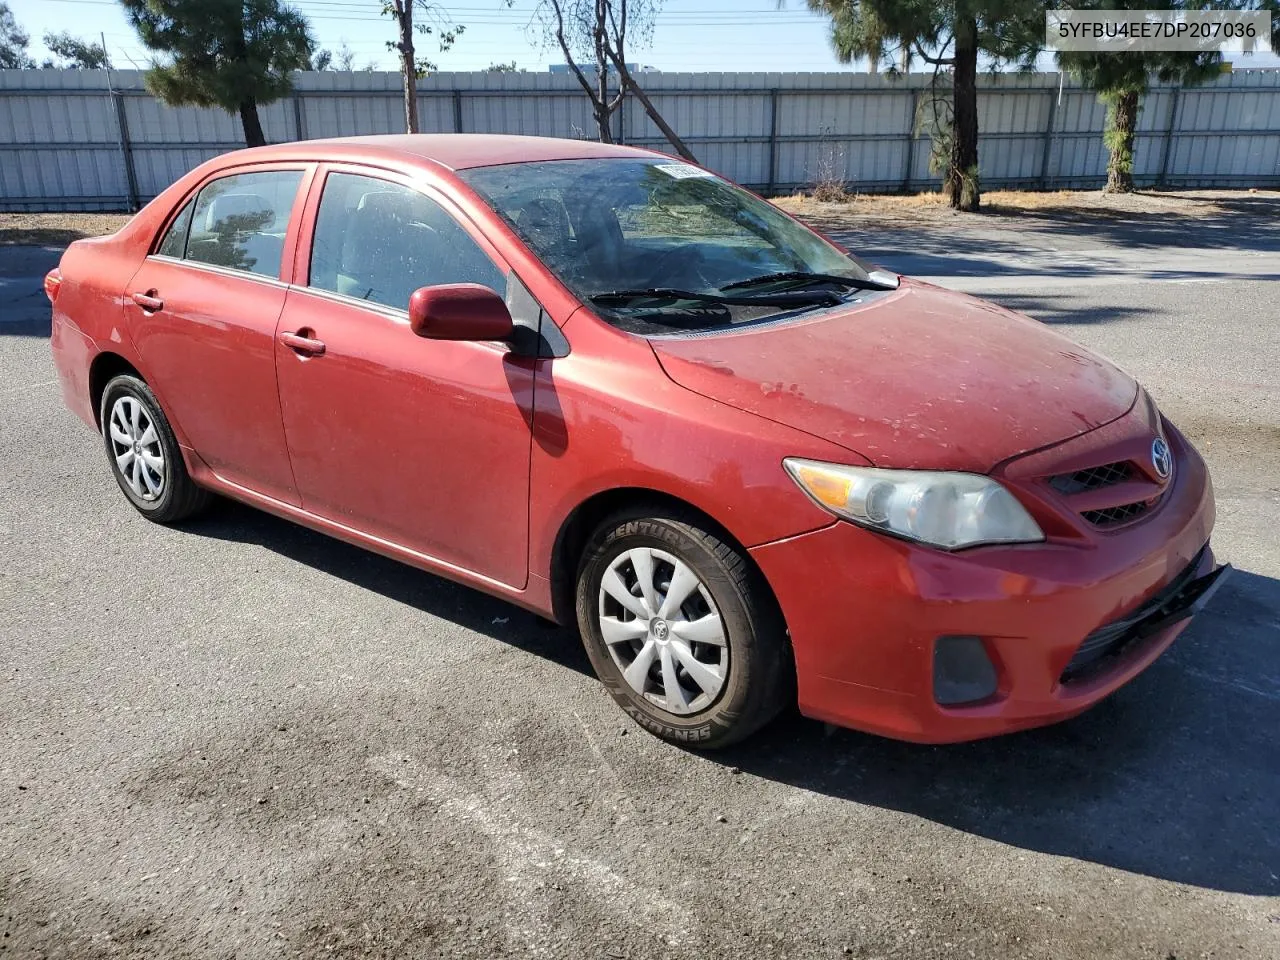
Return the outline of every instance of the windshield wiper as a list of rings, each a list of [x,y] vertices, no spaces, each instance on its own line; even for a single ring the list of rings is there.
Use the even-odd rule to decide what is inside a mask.
[[[626,306],[643,300],[701,302],[737,306],[796,306],[835,305],[841,302],[841,296],[831,291],[782,291],[775,293],[734,296],[714,293],[703,293],[672,288],[648,288],[610,291],[589,296],[591,302],[604,306]]]
[[[849,288],[874,290],[895,288],[896,284],[889,284],[856,277],[801,271],[784,271],[767,274],[730,283],[720,289],[725,290],[744,289],[769,283],[790,281],[803,282],[807,285],[834,284]]]

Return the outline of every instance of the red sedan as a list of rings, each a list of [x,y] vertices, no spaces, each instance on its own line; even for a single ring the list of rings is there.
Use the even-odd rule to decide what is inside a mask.
[[[67,404],[102,435],[109,464],[127,500],[157,523],[185,520],[221,494],[504,598],[580,631],[596,672],[626,713],[670,741],[717,747],[751,734],[791,701],[809,716],[906,740],[952,742],[1032,727],[1075,715],[1138,674],[1167,648],[1221,579],[1210,549],[1214,502],[1205,463],[1130,376],[1030,319],[988,303],[878,270],[850,256],[759,198],[700,168],[638,149],[553,139],[462,135],[376,137],[298,143],[231,153],[202,165],[161,194],[115,236],[72,243],[45,286],[53,305],[52,348]]]

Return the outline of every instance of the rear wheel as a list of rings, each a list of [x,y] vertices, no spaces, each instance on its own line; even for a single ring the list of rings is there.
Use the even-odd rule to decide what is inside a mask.
[[[113,473],[122,491],[137,510],[149,519],[159,523],[177,522],[194,515],[208,505],[212,495],[195,485],[189,476],[174,434],[153,394],[143,380],[131,375],[120,375],[109,381],[103,391],[100,413],[104,442]]]
[[[635,518],[616,517],[602,525],[589,541],[578,574],[577,615],[587,651],[598,676],[625,711],[647,729],[668,741],[703,747],[724,747],[753,733],[780,712],[790,689],[790,666],[784,629],[760,577],[739,549],[694,524],[667,517],[650,516]]]

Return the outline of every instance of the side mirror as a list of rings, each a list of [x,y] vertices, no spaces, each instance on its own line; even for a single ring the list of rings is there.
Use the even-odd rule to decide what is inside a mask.
[[[418,289],[411,295],[408,312],[411,329],[419,336],[430,339],[460,341],[488,341],[509,339],[513,332],[513,321],[505,302],[493,290],[478,284],[462,283],[423,287]]]

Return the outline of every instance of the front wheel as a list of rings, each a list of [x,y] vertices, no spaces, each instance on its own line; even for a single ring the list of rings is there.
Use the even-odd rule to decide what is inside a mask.
[[[577,589],[577,617],[587,651],[596,673],[625,712],[648,730],[667,741],[701,747],[722,747],[745,738],[773,718],[787,701],[791,669],[784,629],[760,576],[739,549],[695,525],[671,517],[614,518],[601,526],[589,541],[580,566]]]

